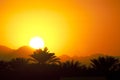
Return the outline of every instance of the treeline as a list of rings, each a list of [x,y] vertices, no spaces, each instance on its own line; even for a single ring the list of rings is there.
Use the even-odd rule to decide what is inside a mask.
[[[99,56],[101,57],[91,59],[91,64],[88,66],[82,64],[81,62],[77,61],[71,60],[64,62],[60,62],[60,59],[57,57],[56,57],[54,53],[50,53],[47,48],[42,49],[44,50],[40,49],[35,51],[31,56],[32,57],[28,59],[24,58],[16,58],[9,61],[0,61],[0,80],[7,80],[5,79],[14,80],[59,80],[64,77],[90,77],[99,76],[104,77],[109,80],[120,80],[120,59],[115,57],[109,56]]]

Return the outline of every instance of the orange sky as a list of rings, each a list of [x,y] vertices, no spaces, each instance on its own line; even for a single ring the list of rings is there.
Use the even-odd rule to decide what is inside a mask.
[[[24,45],[29,45],[29,42],[31,38],[35,36],[39,36],[44,40],[45,44],[50,50],[54,52],[58,55],[64,54],[71,55],[79,55],[84,56],[89,55],[93,53],[103,53],[115,55],[120,55],[120,5],[120,1],[118,0],[0,0],[0,45],[4,45],[15,49]]]

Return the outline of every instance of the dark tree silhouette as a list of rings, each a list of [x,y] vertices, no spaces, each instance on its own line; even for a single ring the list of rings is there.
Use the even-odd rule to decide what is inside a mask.
[[[9,65],[10,65],[12,70],[16,70],[20,69],[25,68],[26,64],[27,66],[29,62],[29,59],[21,58],[16,58],[12,59],[10,62],[9,60]]]
[[[75,69],[79,68],[80,64],[80,62],[72,60],[71,61],[67,61],[62,63],[62,67],[66,68],[66,69],[70,68],[71,69]]]
[[[21,65],[28,64],[29,63],[29,59],[21,58],[15,58],[11,60],[10,63],[12,64],[16,64]]]
[[[60,59],[56,57],[54,53],[51,53],[49,52],[47,47],[46,46],[43,50],[41,49],[35,50],[37,51],[33,52],[35,53],[30,56],[40,64],[51,64],[60,63]]]
[[[119,62],[119,59],[111,56],[106,56],[104,57],[100,56],[102,57],[98,57],[98,59],[91,59],[91,67],[97,72],[103,74],[107,74],[113,71],[115,71],[115,68]]]
[[[60,73],[64,76],[77,76],[81,73],[79,72],[83,72],[81,71],[86,69],[87,68],[78,61],[70,60],[72,61],[68,61],[61,63],[61,69],[62,73]]]
[[[9,69],[9,67],[8,62],[2,61],[0,61],[0,72],[8,71]]]

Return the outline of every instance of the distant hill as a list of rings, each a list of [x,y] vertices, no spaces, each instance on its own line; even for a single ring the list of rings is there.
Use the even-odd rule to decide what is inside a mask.
[[[73,58],[67,55],[62,55],[60,56],[59,57],[62,62],[63,62],[67,61],[72,59]]]
[[[32,53],[33,55],[33,52],[36,51],[32,48],[28,46],[23,46],[15,50],[16,49],[12,49],[5,46],[0,45],[0,60],[9,60],[13,58],[20,57],[25,58],[29,58]],[[63,55],[59,56],[60,60],[63,62],[67,61],[68,60],[77,60],[85,64],[89,64],[90,63],[90,59],[99,57],[100,56],[107,56],[103,54],[94,54],[90,56],[83,56],[85,57],[77,56],[73,56],[71,57],[67,55]],[[116,56],[114,57],[120,58],[120,56]]]
[[[5,46],[0,45],[0,60],[9,60],[13,58],[20,57],[26,58],[30,57],[30,56],[34,51],[35,50],[28,46],[23,46],[15,50],[7,47]]]
[[[0,53],[8,53],[13,51],[13,49],[11,49],[5,46],[0,45]]]
[[[0,45],[0,60],[7,60],[11,59],[13,55],[11,53],[15,51],[15,50],[9,48],[5,46]]]
[[[12,53],[16,55],[16,57],[22,57],[26,58],[30,57],[30,56],[35,50],[28,46],[23,46],[19,48]]]
[[[97,58],[101,56],[108,56],[106,55],[105,55],[101,53],[97,53],[89,56],[83,56],[85,57],[79,56],[73,56],[71,57],[67,55],[63,55],[59,56],[60,60],[63,62],[67,61],[68,60],[73,60],[77,61],[75,60],[79,61],[84,64],[89,65],[90,64],[90,60],[94,58]],[[120,56],[113,56],[115,57],[120,59]],[[111,55],[107,55],[109,56]]]

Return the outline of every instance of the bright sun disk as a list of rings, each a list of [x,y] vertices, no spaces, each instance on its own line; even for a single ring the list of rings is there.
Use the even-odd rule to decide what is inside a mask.
[[[38,37],[35,37],[31,39],[29,44],[30,44],[31,47],[35,49],[43,48],[44,46],[44,40],[43,42],[42,38]]]

